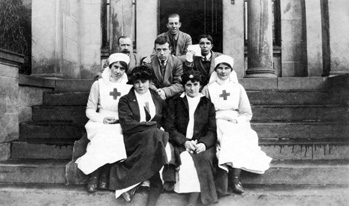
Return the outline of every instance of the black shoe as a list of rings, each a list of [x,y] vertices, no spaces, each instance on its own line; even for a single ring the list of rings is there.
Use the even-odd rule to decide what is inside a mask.
[[[104,181],[100,181],[98,187],[100,189],[105,190],[109,189],[107,187],[107,183]]]
[[[131,202],[131,196],[128,192],[124,192],[123,194],[122,192],[122,196],[126,202]]]
[[[241,182],[236,183],[238,184],[233,184],[232,189],[234,193],[240,194],[244,193],[244,190],[242,185]]]
[[[97,190],[98,178],[96,177],[91,177],[89,180],[88,184],[87,185],[87,192],[92,193],[96,192]]]

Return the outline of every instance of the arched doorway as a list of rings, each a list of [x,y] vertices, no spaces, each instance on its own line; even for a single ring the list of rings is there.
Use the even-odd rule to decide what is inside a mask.
[[[169,14],[176,13],[180,15],[182,24],[181,29],[184,32],[190,34],[193,40],[193,44],[197,44],[199,36],[204,33],[212,35],[214,42],[214,46],[213,50],[218,52],[222,52],[222,41],[223,37],[222,18],[222,0],[160,0],[159,13],[160,15],[158,32],[161,33],[167,31],[166,22],[167,24],[167,18]]]

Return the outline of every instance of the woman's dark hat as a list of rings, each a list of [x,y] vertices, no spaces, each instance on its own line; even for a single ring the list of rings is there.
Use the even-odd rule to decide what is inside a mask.
[[[192,81],[193,82],[197,81],[201,83],[202,83],[202,76],[200,72],[193,70],[189,70],[191,71],[186,71],[182,76],[182,83],[183,85],[187,83],[188,81]]]
[[[133,69],[129,77],[127,84],[132,84],[137,80],[152,80],[154,75],[152,70],[146,66],[145,66],[141,65],[143,66],[138,66]]]

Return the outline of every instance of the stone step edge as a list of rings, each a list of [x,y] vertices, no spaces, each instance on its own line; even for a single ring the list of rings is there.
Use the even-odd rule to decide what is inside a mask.
[[[276,160],[272,161],[270,167],[279,168],[289,168],[299,167],[306,168],[304,167],[315,168],[324,167],[328,166],[343,167],[347,167],[349,170],[349,160],[341,159],[336,160],[330,159],[332,160]],[[58,160],[36,159],[8,159],[10,160],[0,161],[0,166],[18,166],[41,167],[61,167],[66,165],[71,161],[69,160]]]

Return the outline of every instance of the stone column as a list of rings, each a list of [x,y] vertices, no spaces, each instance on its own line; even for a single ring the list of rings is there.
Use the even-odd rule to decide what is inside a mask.
[[[63,45],[63,37],[62,33],[63,27],[63,22],[61,10],[61,0],[54,1],[40,0],[33,0],[32,5],[32,75],[39,76],[57,78],[64,77],[61,71],[61,67],[63,60],[63,55],[62,51]]]
[[[138,0],[136,3],[136,12],[137,16],[136,21],[136,36],[137,52],[141,57],[145,56],[149,56],[152,52],[154,47],[154,42],[157,36],[158,32],[158,1],[150,0],[141,0],[143,1]]]
[[[0,126],[1,130],[0,135],[0,159],[1,161],[9,159],[10,155],[10,141],[14,140],[19,138],[19,123],[18,119],[19,111],[18,104],[19,89],[18,82],[19,76],[18,72],[20,65],[24,63],[24,56],[4,50],[0,50]]]
[[[134,39],[134,28],[135,30],[134,19],[133,2],[132,0],[126,1],[115,0],[111,0],[111,16],[110,14],[111,20],[111,36],[110,41],[111,39],[110,49],[111,53],[114,53],[118,51],[118,43],[117,41],[120,36],[129,36],[133,41]]]
[[[246,72],[246,77],[251,78],[271,78],[276,77],[275,73],[273,69],[273,54],[272,31],[272,5],[271,0],[249,0],[248,3],[248,68]]]
[[[234,4],[229,0],[223,0],[223,53],[232,56],[234,59],[234,70],[236,71],[238,78],[243,78],[245,74],[244,61],[244,4],[244,0],[235,1]]]
[[[328,0],[329,23],[330,43],[330,57],[331,61],[330,65],[331,68],[330,75],[347,74],[349,73],[349,60],[348,56],[349,52],[349,40],[348,36],[349,30],[349,1],[345,0]]]
[[[322,40],[322,35],[321,4],[320,0],[305,0],[306,25],[307,47],[307,70],[308,76],[321,76],[323,73],[323,63]]]

